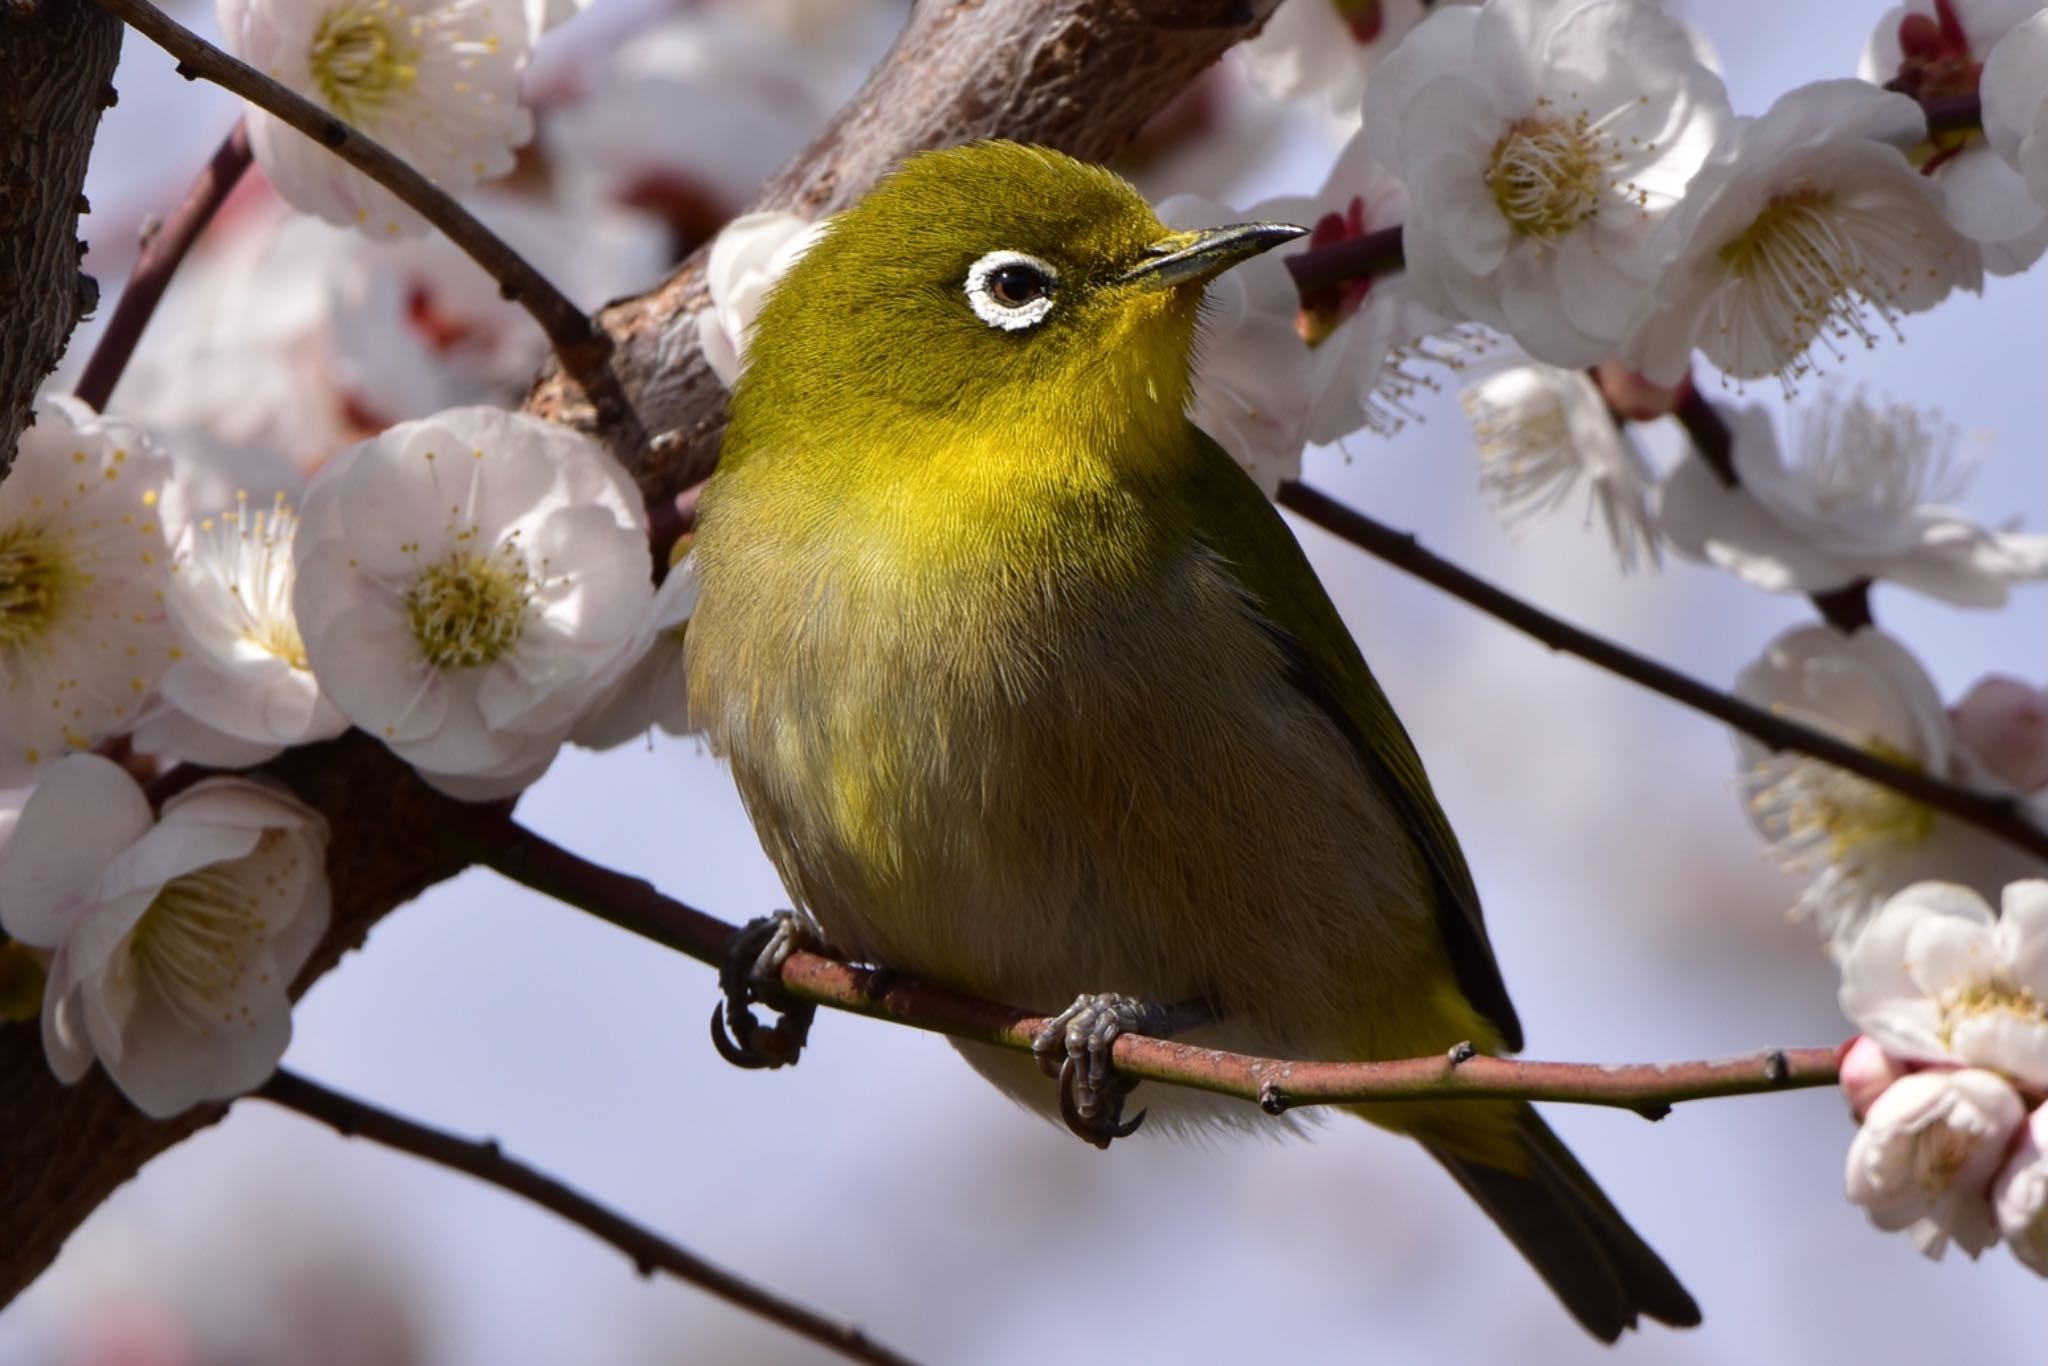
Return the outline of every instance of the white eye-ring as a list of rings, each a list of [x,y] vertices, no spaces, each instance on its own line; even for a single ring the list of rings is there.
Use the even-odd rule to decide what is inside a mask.
[[[965,283],[966,295],[975,314],[989,325],[1009,332],[1029,328],[1041,322],[1052,310],[1059,273],[1050,264],[1024,253],[1000,249],[983,255],[969,268]]]

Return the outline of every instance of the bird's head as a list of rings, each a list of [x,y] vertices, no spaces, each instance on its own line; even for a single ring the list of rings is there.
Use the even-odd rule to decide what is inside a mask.
[[[742,419],[771,406],[808,423],[965,422],[1103,434],[1103,423],[1182,421],[1196,322],[1204,283],[1233,264],[1302,234],[1298,227],[1260,222],[1189,231],[1168,230],[1129,184],[1107,171],[1046,149],[1005,142],[981,142],[913,157],[854,207],[832,219],[821,239],[781,279],[760,314],[734,408]]]

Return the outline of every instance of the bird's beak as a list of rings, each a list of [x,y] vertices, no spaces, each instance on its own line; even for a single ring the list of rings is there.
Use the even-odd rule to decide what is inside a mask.
[[[1186,283],[1207,281],[1240,262],[1305,234],[1308,229],[1288,224],[1256,222],[1177,232],[1146,247],[1143,259],[1118,277],[1118,283],[1134,284],[1146,289],[1162,289]]]

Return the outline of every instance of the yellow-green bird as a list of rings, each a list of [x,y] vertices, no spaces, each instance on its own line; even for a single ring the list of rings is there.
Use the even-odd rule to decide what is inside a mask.
[[[1368,1060],[1521,1047],[1521,1030],[1492,956],[1472,880],[1411,743],[1282,518],[1231,458],[1188,419],[1190,368],[1205,281],[1301,230],[1268,223],[1174,233],[1113,174],[1038,147],[986,142],[914,157],[830,226],[773,290],[753,332],[718,470],[702,497],[695,550],[701,593],[687,636],[691,712],[729,762],[760,837],[795,901],[843,952],[967,992],[1048,1010],[1074,1003],[1043,1051],[1073,1057],[1057,1089],[1023,1055],[963,1044],[975,1068],[1028,1105],[1053,1107],[1098,1143],[1126,1132],[1105,1051],[1117,1030],[1162,1022],[1144,1003],[1193,1003],[1208,1021],[1192,1038],[1261,1055]],[[1360,1107],[1364,1118],[1418,1140],[1491,1215],[1588,1330],[1609,1341],[1644,1315],[1679,1326],[1700,1320],[1691,1297],[1528,1104],[1461,1101]],[[1272,1124],[1252,1106],[1170,1086],[1151,1099],[1154,1125]]]

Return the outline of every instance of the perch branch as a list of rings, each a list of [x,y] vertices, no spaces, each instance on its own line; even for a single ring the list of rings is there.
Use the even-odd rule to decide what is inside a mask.
[[[1306,1105],[1365,1104],[1402,1100],[1519,1098],[1626,1108],[1655,1119],[1683,1101],[1825,1086],[1836,1081],[1837,1048],[1776,1049],[1731,1059],[1667,1064],[1613,1065],[1515,1061],[1454,1050],[1447,1055],[1382,1062],[1315,1062],[1262,1058],[1126,1033],[1117,1039],[1112,1054],[1117,1069],[1130,1077],[1199,1089],[1260,1104],[1271,1114]],[[511,821],[479,817],[464,828],[475,859],[514,881],[700,961],[718,965],[736,928],[660,893],[645,881],[581,859]],[[1047,1017],[811,952],[797,952],[782,967],[782,987],[800,1000],[1026,1053]]]

